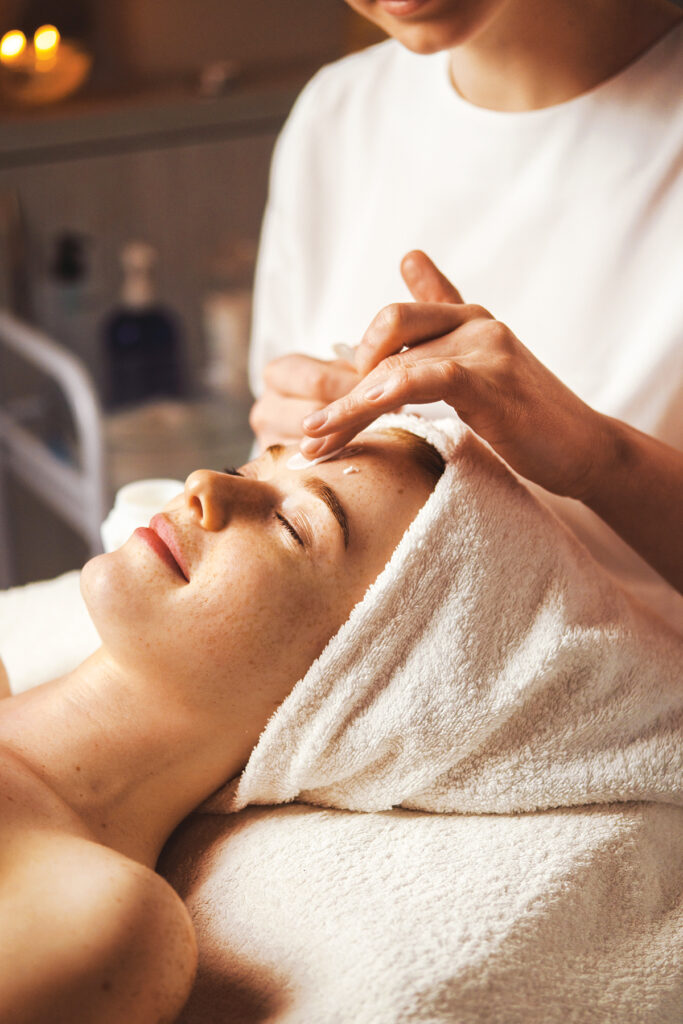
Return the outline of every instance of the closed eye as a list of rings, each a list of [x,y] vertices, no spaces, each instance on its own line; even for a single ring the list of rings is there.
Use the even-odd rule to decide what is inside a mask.
[[[304,542],[299,534],[290,521],[283,516],[280,512],[276,511],[273,513],[277,519],[301,547],[305,547]],[[234,467],[227,467],[222,471],[228,475],[244,477],[244,474]]]
[[[291,523],[279,511],[275,511],[275,516],[282,524],[285,528],[297,542],[300,546],[305,547],[304,543],[302,539]]]

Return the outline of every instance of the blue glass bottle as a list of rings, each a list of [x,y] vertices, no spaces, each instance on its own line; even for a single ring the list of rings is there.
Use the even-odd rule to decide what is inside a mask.
[[[105,402],[109,408],[134,405],[156,397],[177,397],[183,393],[178,331],[174,317],[155,300],[152,276],[152,271],[156,258],[155,250],[147,244],[136,242],[125,246],[122,253],[122,263],[124,274],[120,306],[109,315],[104,324]]]

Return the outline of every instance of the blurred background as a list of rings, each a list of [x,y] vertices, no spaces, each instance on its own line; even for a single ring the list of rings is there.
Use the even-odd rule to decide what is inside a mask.
[[[101,475],[78,502],[107,508],[115,491],[129,481],[151,476],[181,478],[198,465],[219,469],[243,461],[250,449],[246,371],[252,278],[273,142],[300,88],[321,64],[380,40],[379,33],[337,0],[119,0],[0,0],[0,587],[45,578],[81,565],[97,544],[66,500],[51,497],[62,488],[59,466],[68,474],[82,463],[82,446],[68,401],[52,375],[25,362],[35,343],[49,365],[64,352],[79,360],[78,374],[70,362],[56,376],[78,375],[77,398],[89,411],[82,428],[102,455]],[[8,436],[21,436],[20,455],[9,453]],[[50,484],[39,498],[33,485],[44,478]],[[49,455],[33,450],[33,437]],[[22,333],[27,323],[40,333]]]

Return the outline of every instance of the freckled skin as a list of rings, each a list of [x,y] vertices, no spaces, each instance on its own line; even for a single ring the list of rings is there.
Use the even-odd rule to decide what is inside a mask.
[[[369,432],[361,437],[365,450],[352,456],[360,472],[344,475],[349,458],[316,466],[314,473],[336,490],[349,518],[350,541],[347,549],[339,525],[324,504],[301,487],[307,472],[287,471],[282,461],[265,457],[245,468],[245,479],[201,470],[188,478],[185,491],[164,512],[188,570],[189,583],[137,535],[116,552],[93,559],[84,569],[81,587],[104,646],[71,674],[0,703],[0,948],[12,949],[12,957],[0,966],[0,1020],[21,1024],[67,1021],[97,1024],[140,1024],[176,1020],[192,986],[197,960],[196,940],[187,910],[172,889],[153,870],[164,842],[181,820],[244,765],[266,722],[380,572],[432,487],[397,440]],[[313,549],[304,551],[274,514],[280,510],[295,523],[307,516]]]
[[[310,471],[287,471],[284,458],[276,463],[265,456],[251,464],[253,476],[247,479],[199,471],[200,501],[221,506],[214,524],[221,528],[206,530],[199,525],[199,503],[189,508],[186,496],[173,501],[165,508],[191,572],[189,584],[173,574],[150,549],[133,536],[118,552],[92,560],[84,570],[82,586],[92,617],[106,647],[118,660],[166,687],[187,688],[196,700],[214,700],[229,685],[238,702],[245,686],[256,688],[266,706],[276,705],[303,674],[385,564],[406,527],[431,490],[413,458],[394,442],[366,433],[365,454],[353,456],[359,472],[345,475],[346,460],[329,461]],[[349,513],[351,542],[345,551],[340,529],[324,505],[301,488],[305,472],[319,477],[335,489]],[[305,554],[273,515],[283,498],[294,521],[298,510],[308,515],[316,543],[312,554]],[[246,723],[250,742],[256,742],[261,707],[254,723]]]

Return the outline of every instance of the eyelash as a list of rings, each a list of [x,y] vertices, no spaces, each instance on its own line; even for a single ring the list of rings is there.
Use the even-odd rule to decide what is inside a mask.
[[[303,541],[298,533],[290,522],[280,513],[276,511],[275,516],[288,531],[300,546],[304,547]]]
[[[291,523],[280,512],[276,511],[274,513],[275,517],[286,529],[301,547],[305,546],[303,541],[298,533]],[[243,475],[234,467],[227,467],[222,471],[228,475],[243,477]]]

